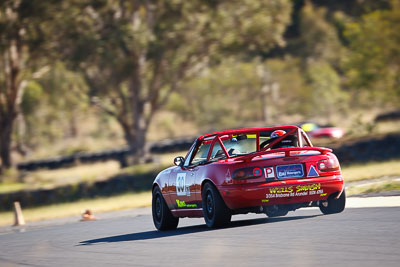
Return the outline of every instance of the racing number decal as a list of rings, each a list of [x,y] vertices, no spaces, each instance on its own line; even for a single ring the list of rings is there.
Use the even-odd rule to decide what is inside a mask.
[[[186,173],[178,173],[176,179],[176,190],[177,196],[190,196],[190,193],[189,186],[186,186]]]

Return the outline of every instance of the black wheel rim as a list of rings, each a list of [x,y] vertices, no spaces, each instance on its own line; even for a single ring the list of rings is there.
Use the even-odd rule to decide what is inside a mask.
[[[206,200],[206,205],[207,215],[210,220],[213,216],[214,212],[214,202],[213,197],[211,193],[212,192],[208,192]]]
[[[161,198],[159,194],[157,194],[155,204],[155,213],[157,221],[160,221],[161,220],[162,212],[162,205]]]

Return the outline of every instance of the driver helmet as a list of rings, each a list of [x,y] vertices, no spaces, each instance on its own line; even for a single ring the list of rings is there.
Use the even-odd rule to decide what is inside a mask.
[[[270,138],[273,139],[271,138],[276,138],[282,136],[286,134],[286,131],[282,130],[275,130],[275,131],[271,133]]]

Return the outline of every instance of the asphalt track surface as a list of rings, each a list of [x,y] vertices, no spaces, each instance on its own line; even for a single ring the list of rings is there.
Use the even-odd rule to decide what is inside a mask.
[[[373,208],[347,208],[343,213],[332,215],[322,215],[318,209],[304,209],[289,213],[286,217],[268,218],[263,215],[234,215],[231,227],[215,230],[206,228],[203,219],[181,219],[178,230],[163,232],[155,231],[150,214],[137,216],[127,213],[123,216],[113,216],[90,222],[66,222],[56,225],[39,224],[27,227],[0,228],[0,266],[339,266],[400,266],[400,207],[375,207]]]

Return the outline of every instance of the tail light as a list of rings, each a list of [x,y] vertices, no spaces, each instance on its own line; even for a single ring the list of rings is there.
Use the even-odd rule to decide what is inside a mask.
[[[258,167],[252,167],[248,168],[244,168],[240,169],[234,171],[232,177],[235,180],[239,180],[256,178],[262,176],[263,173],[262,168]]]
[[[330,158],[318,161],[317,165],[319,170],[323,172],[337,171],[340,170],[340,165],[338,159],[332,154],[331,153]]]

